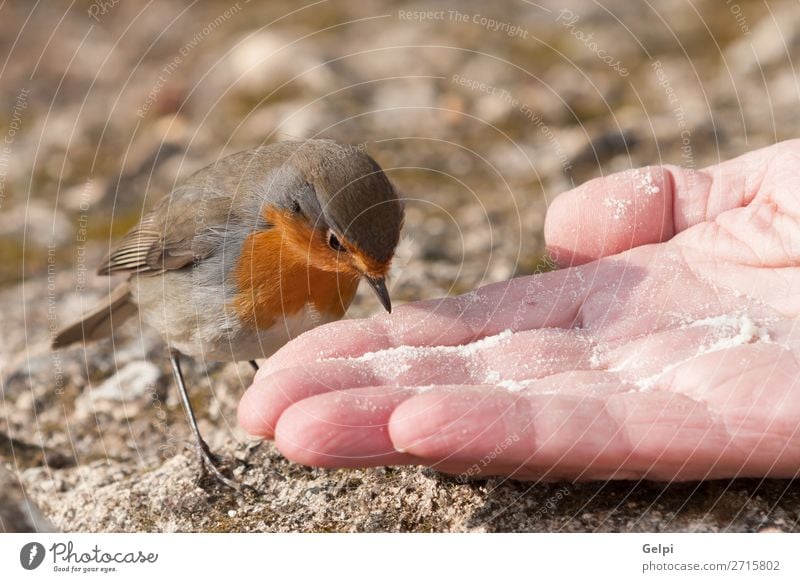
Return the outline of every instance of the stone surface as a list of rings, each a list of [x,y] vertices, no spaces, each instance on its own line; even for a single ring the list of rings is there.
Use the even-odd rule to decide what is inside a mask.
[[[37,532],[42,533],[56,531],[51,523],[42,513],[38,506],[28,498],[18,476],[0,466],[0,533],[22,533]]]

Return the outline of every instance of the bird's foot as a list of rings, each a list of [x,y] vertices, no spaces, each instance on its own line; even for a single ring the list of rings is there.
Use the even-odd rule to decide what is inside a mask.
[[[257,492],[254,488],[248,485],[240,483],[222,473],[226,468],[235,462],[213,453],[205,442],[201,440],[196,445],[200,470],[197,480],[197,484],[201,487],[205,489],[204,485],[211,479],[217,483],[233,490],[240,494],[247,490]]]

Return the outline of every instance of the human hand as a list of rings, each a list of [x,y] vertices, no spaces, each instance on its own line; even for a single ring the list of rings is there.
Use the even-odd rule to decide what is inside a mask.
[[[641,169],[594,180],[554,200],[547,217],[546,237],[553,259],[565,269],[487,286],[460,297],[408,304],[388,315],[327,325],[296,338],[265,363],[239,405],[239,421],[250,433],[273,439],[289,459],[312,466],[339,467],[416,464],[462,475],[506,475],[519,479],[629,479],[686,480],[731,477],[794,477],[800,467],[799,339],[794,330],[800,309],[800,139],[772,146],[697,172],[672,166]]]

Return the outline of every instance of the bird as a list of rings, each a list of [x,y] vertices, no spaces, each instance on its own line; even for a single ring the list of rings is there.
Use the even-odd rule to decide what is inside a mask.
[[[351,145],[328,139],[308,139],[264,145],[224,157],[187,178],[163,198],[113,247],[96,272],[100,275],[126,275],[125,280],[112,290],[107,299],[76,322],[55,333],[51,343],[54,349],[110,337],[114,329],[137,313],[143,323],[156,329],[164,341],[177,388],[197,449],[201,479],[209,472],[222,484],[240,491],[239,483],[223,474],[221,457],[213,454],[200,432],[180,364],[184,358],[218,361],[249,361],[257,371],[257,359],[268,357],[291,339],[308,330],[343,317],[362,280],[369,284],[385,310],[391,312],[391,301],[386,282],[404,221],[404,205],[391,181],[362,145]]]

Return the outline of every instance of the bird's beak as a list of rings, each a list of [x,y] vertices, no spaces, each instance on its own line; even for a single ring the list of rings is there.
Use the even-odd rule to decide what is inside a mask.
[[[385,310],[390,313],[392,309],[390,296],[385,283],[385,279],[381,277],[376,278],[365,276],[365,278],[377,296]]]

